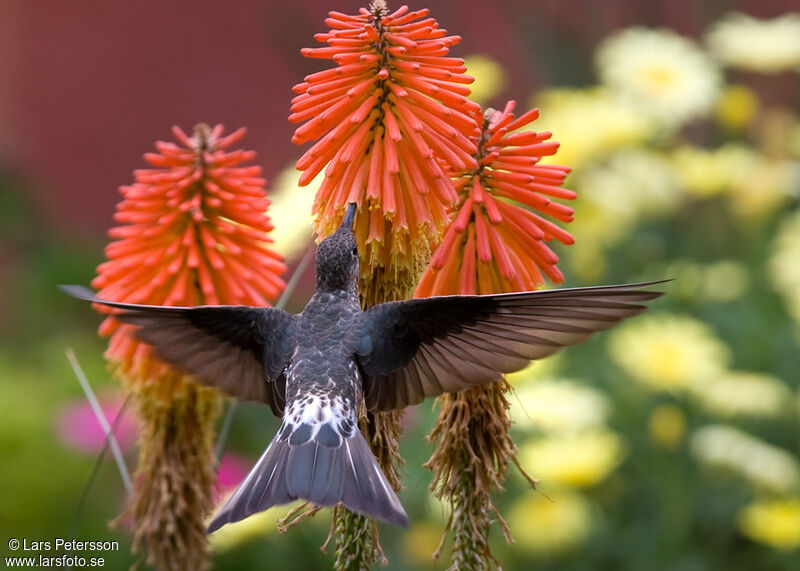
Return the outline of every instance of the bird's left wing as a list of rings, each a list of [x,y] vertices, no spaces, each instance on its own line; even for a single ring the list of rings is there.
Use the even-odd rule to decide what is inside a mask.
[[[355,329],[356,356],[364,374],[364,389],[367,409],[388,410],[400,409],[445,392],[453,392],[497,380],[500,374],[522,369],[532,360],[550,355],[562,347],[583,342],[596,332],[611,328],[622,320],[642,312],[647,307],[641,304],[662,294],[647,288],[659,282],[478,296],[445,296],[386,303],[371,307],[362,314],[360,326]]]
[[[280,309],[264,307],[231,306],[172,307],[129,304],[98,299],[89,289],[78,286],[60,286],[64,291],[77,298],[121,309],[112,316],[122,322],[137,325],[134,335],[140,340],[152,346],[157,357],[184,372],[192,375],[203,384],[219,388],[230,396],[269,404],[276,415],[282,415],[285,393],[281,373],[291,354],[294,316]]]

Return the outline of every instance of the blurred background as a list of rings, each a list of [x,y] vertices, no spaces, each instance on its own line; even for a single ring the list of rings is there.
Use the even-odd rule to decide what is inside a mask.
[[[512,466],[505,492],[495,495],[517,541],[509,546],[495,533],[495,553],[505,569],[787,570],[800,568],[800,30],[800,11],[793,0],[672,2],[624,1],[427,1],[410,8],[428,8],[441,25],[464,39],[451,53],[467,59],[477,102],[502,108],[508,98],[542,111],[533,129],[553,131],[562,148],[552,161],[574,167],[565,185],[576,190],[575,246],[556,248],[569,286],[670,277],[667,295],[650,312],[595,340],[514,375],[513,419],[521,464],[542,483],[533,493]],[[125,398],[104,367],[97,315],[55,290],[56,283],[89,283],[103,254],[120,185],[128,184],[155,140],[169,140],[172,124],[189,131],[197,122],[249,128],[242,147],[256,150],[270,188],[278,247],[294,266],[312,235],[308,214],[314,190],[295,188],[294,162],[303,151],[290,143],[293,126],[286,121],[292,85],[326,65],[298,54],[324,27],[326,10],[356,13],[360,2],[182,1],[121,3],[2,0],[0,15],[0,556],[9,537],[117,539],[121,551],[106,554],[113,568],[132,563],[126,522],[107,528],[123,507],[125,490],[112,460],[105,459],[80,511],[78,506],[104,438],[64,354],[73,348],[110,419]],[[413,522],[410,530],[381,529],[390,569],[437,569],[447,567],[447,547],[440,562],[431,561],[448,511],[426,491],[433,476],[421,467],[433,448],[424,438],[437,413],[428,401],[407,411],[403,500]],[[332,559],[319,551],[331,518],[326,510],[283,535],[275,527],[278,509],[217,533],[212,539],[218,568],[328,568]],[[267,409],[246,405],[238,409],[220,472],[220,494],[237,485],[278,425]],[[118,435],[129,467],[135,464],[136,421],[128,414],[119,422]],[[290,308],[300,310],[312,287],[307,279],[294,294]]]

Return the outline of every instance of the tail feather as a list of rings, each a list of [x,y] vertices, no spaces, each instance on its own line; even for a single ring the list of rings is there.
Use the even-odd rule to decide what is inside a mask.
[[[227,523],[235,522],[276,505],[286,504],[298,499],[304,499],[321,506],[331,506],[341,502],[352,511],[404,527],[408,526],[408,518],[397,496],[390,486],[363,436],[356,429],[350,437],[339,439],[339,446],[327,446],[313,439],[294,446],[288,438],[282,438],[280,432],[272,441],[255,466],[210,523],[207,532],[211,533]]]
[[[251,483],[246,481],[237,488],[237,492],[243,488],[242,500],[234,503],[229,500],[232,506],[237,508],[236,513],[236,518],[230,521],[237,521],[255,513],[265,510],[274,505],[286,503],[292,500],[280,486],[270,485],[271,482],[277,482],[285,479],[286,467],[286,459],[289,451],[286,447],[276,446],[270,455],[270,448],[279,442],[272,442],[256,466],[247,477],[256,476]],[[236,492],[231,500],[237,496]]]
[[[274,505],[278,505],[292,501],[290,497],[278,487],[269,483],[285,479],[286,457],[288,451],[285,447],[277,446],[277,438],[270,444],[249,474],[241,483],[212,521],[207,529],[207,533],[211,533],[226,523],[238,521]]]
[[[343,466],[340,447],[327,447],[312,440],[305,444],[294,448],[287,461],[287,490],[290,496],[307,499],[316,498],[314,502],[320,505],[334,505],[341,497],[343,478],[337,476],[341,471]]]
[[[344,445],[346,453],[346,467],[344,471],[344,487],[341,502],[352,511],[368,515],[404,527],[408,526],[408,518],[391,486],[377,463],[371,450],[360,432],[356,431],[354,438],[345,440]]]

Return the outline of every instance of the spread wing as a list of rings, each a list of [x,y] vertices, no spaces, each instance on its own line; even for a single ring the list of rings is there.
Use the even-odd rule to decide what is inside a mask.
[[[582,343],[594,333],[611,328],[622,320],[642,312],[646,308],[642,303],[663,294],[646,288],[660,282],[647,283],[476,296],[445,296],[386,303],[374,306],[362,314],[362,322],[356,331],[357,357],[364,373],[365,400],[368,409],[387,410],[400,409],[445,392],[453,392],[497,380],[500,374],[523,369],[530,361],[550,355],[562,347]]]
[[[96,298],[91,290],[78,286],[61,286],[64,291],[77,298],[123,310],[112,315],[122,322],[139,326],[134,333],[138,339],[152,346],[158,358],[195,377],[201,383],[218,388],[230,395],[245,400],[259,401],[269,404],[276,415],[281,416],[284,404],[285,386],[282,371],[291,356],[294,316],[280,309],[263,307],[229,306],[167,307],[119,303]]]

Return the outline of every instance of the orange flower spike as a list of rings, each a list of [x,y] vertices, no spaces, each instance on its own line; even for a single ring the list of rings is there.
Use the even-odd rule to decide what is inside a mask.
[[[377,208],[388,224],[377,226],[373,215],[356,217],[356,225],[369,224],[369,230],[362,233],[368,240],[361,257],[366,260],[382,260],[385,265],[414,266],[409,257],[413,251],[425,250],[438,241],[456,197],[449,173],[475,167],[475,138],[479,128],[473,117],[480,107],[466,99],[473,78],[466,75],[463,60],[447,56],[450,47],[461,39],[450,35],[424,10],[410,11],[406,6],[390,13],[383,1],[377,0],[354,16],[330,11],[326,20],[329,31],[314,37],[327,46],[301,50],[306,57],[331,60],[336,66],[310,75],[293,88],[297,95],[292,102],[290,121],[301,123],[292,140],[299,144],[319,139],[298,161],[297,168],[304,171],[299,184],[308,184],[320,171],[326,173],[316,197],[317,230],[322,237],[335,229],[347,201],[356,200],[364,213]],[[378,233],[379,227],[391,233],[391,237]]]
[[[155,153],[147,153],[144,158],[153,168],[134,171],[135,184],[120,188],[123,198],[114,217],[119,225],[108,232],[113,241],[105,248],[108,261],[99,265],[92,285],[108,300],[159,305],[241,304],[263,305],[279,296],[285,285],[280,276],[286,270],[281,257],[269,249],[271,224],[265,213],[269,205],[259,167],[241,164],[254,158],[254,152],[230,149],[246,133],[243,128],[225,136],[222,126],[197,125],[191,136],[176,127],[172,130],[177,143],[157,142]],[[109,316],[100,326],[101,335],[111,335],[106,355],[137,402],[141,430],[136,485],[126,510],[134,520],[133,547],[147,546],[146,562],[156,569],[207,568],[207,545],[203,519],[211,507],[211,493],[216,477],[212,462],[214,429],[221,406],[221,395],[215,390],[188,382],[189,378],[153,358],[150,346],[138,342],[132,335],[133,325],[122,325]]]
[[[156,168],[135,170],[135,184],[120,189],[124,199],[118,206],[115,219],[120,225],[108,231],[113,240],[106,248],[107,261],[97,267],[98,276],[92,282],[100,297],[111,300],[161,305],[234,304],[264,305],[278,296],[285,285],[280,276],[286,269],[281,257],[268,249],[272,225],[265,213],[269,204],[259,166],[240,166],[254,157],[254,152],[229,149],[246,134],[243,128],[223,136],[223,126],[198,125],[190,136],[176,126],[172,130],[178,143],[156,142],[157,153],[145,153],[145,160]],[[137,358],[149,358],[149,350],[140,350],[134,340],[122,340],[131,330],[108,317],[100,327],[101,335],[113,334],[107,355],[127,373],[144,365]]]
[[[459,206],[447,231],[445,239],[436,251],[419,284],[416,296],[467,293],[492,293],[535,289],[543,284],[544,276],[555,282],[563,282],[563,276],[557,267],[558,259],[546,243],[554,239],[566,244],[574,243],[572,236],[552,221],[569,222],[573,217],[573,210],[555,200],[571,200],[576,196],[573,190],[560,188],[570,168],[557,165],[539,165],[540,157],[555,154],[559,144],[550,141],[550,132],[517,131],[538,118],[538,109],[531,110],[518,117],[513,114],[514,102],[509,102],[503,111],[486,110],[481,133],[473,138],[477,149],[472,162],[477,166],[466,170],[454,185],[459,195]],[[458,279],[440,278],[437,273],[452,272]],[[458,283],[454,289],[443,289],[444,284]]]

